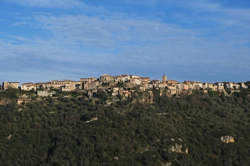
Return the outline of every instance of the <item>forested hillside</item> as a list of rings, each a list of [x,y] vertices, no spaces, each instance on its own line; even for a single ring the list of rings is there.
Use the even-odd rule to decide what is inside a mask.
[[[208,95],[196,93],[190,96],[175,97],[171,98],[165,97],[161,97],[155,93],[154,104],[145,104],[125,102],[120,102],[108,106],[89,101],[80,95],[73,95],[65,97],[35,99],[29,103],[21,105],[16,105],[17,93],[13,89],[0,93],[0,99],[7,102],[0,104],[0,166],[36,166],[40,165],[53,166],[130,166],[240,166],[250,166],[250,101],[249,92],[243,91],[233,96],[227,97],[213,92]]]

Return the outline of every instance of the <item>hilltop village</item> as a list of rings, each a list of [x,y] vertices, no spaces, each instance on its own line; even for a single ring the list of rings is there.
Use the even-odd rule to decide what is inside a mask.
[[[145,97],[142,98],[143,102],[153,103],[153,91],[156,90],[158,91],[160,96],[172,96],[189,95],[196,91],[203,92],[201,93],[216,92],[221,93],[227,96],[229,96],[234,93],[240,92],[242,89],[246,89],[250,88],[248,84],[243,82],[238,83],[228,82],[206,83],[199,82],[195,81],[189,81],[179,82],[175,80],[168,80],[166,75],[162,76],[162,80],[152,80],[148,77],[144,77],[133,75],[125,75],[113,76],[105,74],[97,78],[93,77],[89,78],[82,78],[78,81],[65,80],[61,81],[57,80],[48,82],[32,83],[25,83],[21,84],[21,86],[19,82],[3,82],[0,90],[5,90],[9,88],[19,89],[22,91],[28,91],[36,93],[37,96],[42,97],[46,97],[55,95],[57,91],[64,92],[83,92],[89,98],[94,98],[98,96],[98,92],[106,95],[111,96],[113,101],[122,99],[124,100],[136,95],[140,94]],[[19,104],[25,100],[20,99]]]
[[[115,166],[119,165],[158,166],[175,166],[179,165],[198,166],[204,163],[208,166],[227,165],[244,166],[250,163],[250,153],[249,149],[250,141],[249,129],[250,125],[250,81],[237,83],[229,82],[205,83],[193,81],[178,82],[174,80],[170,80],[164,75],[161,80],[153,80],[149,78],[132,75],[123,75],[117,76],[103,75],[97,78],[82,78],[78,81],[63,80],[40,83],[32,83],[4,82],[1,87],[0,94],[0,142],[0,157],[1,165],[60,165],[64,163],[68,165],[104,165]]]

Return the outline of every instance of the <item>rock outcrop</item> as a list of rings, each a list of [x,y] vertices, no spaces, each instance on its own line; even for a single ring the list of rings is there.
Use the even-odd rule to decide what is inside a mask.
[[[227,144],[231,143],[235,143],[235,138],[232,136],[221,136],[221,138],[220,138],[222,142]]]

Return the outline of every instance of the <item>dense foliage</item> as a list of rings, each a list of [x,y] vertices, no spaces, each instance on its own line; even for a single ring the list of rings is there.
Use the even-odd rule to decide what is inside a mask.
[[[5,166],[34,166],[38,165],[57,166],[73,166],[77,165],[81,166],[97,166],[102,165],[113,166],[160,166],[171,162],[175,166],[179,165],[184,166],[250,166],[250,97],[246,91],[231,97],[221,96],[217,94],[211,93],[207,95],[196,93],[190,96],[168,98],[155,95],[155,104],[123,103],[115,104],[108,106],[88,101],[83,97],[75,95],[70,97],[44,98],[41,100],[35,100],[27,104],[19,106],[13,102],[6,105],[0,106],[0,157],[1,165]],[[183,145],[183,150],[188,148],[188,153],[176,153],[168,150],[177,143]],[[227,135],[233,136],[237,142],[227,144],[223,143],[220,138]],[[15,99],[16,97],[14,90],[9,92],[1,93],[0,96],[11,99]],[[94,117],[98,117],[98,119],[93,120]]]

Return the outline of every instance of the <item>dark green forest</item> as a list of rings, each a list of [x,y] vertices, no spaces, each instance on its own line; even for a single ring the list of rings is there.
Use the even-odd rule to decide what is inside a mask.
[[[249,94],[246,90],[229,97],[215,93],[203,94],[197,92],[190,96],[172,97],[160,97],[155,91],[154,104],[148,104],[125,102],[118,102],[108,106],[101,103],[103,102],[96,103],[90,100],[86,100],[84,96],[73,94],[69,97],[58,96],[57,98],[44,98],[21,105],[16,105],[16,101],[19,91],[9,90],[0,92],[0,99],[4,99],[8,100],[7,104],[0,105],[0,166],[107,166],[222,166],[250,166],[250,98]],[[236,141],[228,144],[221,141],[221,136],[232,136]],[[176,145],[180,145],[181,149],[175,152],[170,149]]]

